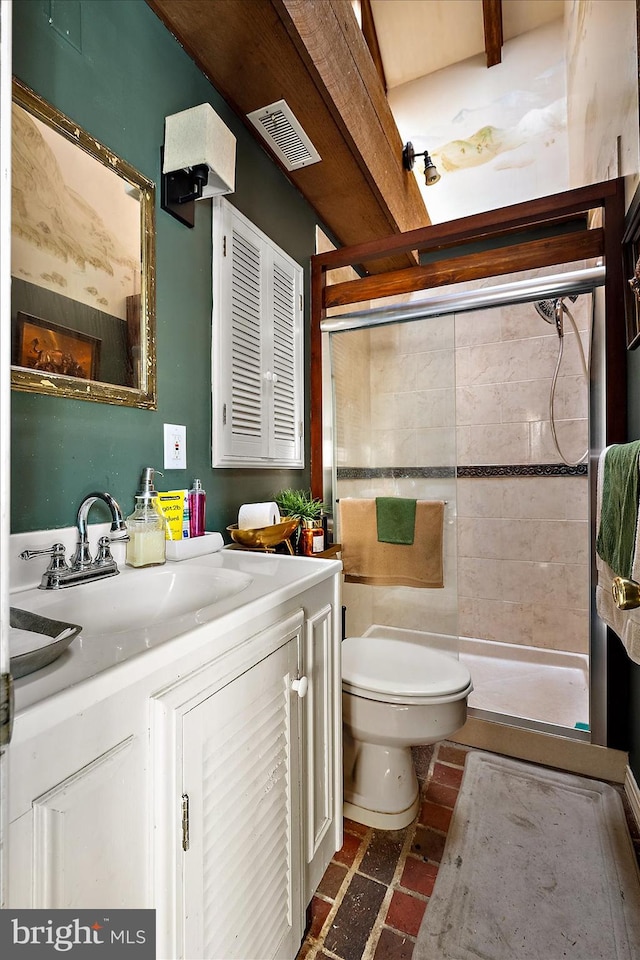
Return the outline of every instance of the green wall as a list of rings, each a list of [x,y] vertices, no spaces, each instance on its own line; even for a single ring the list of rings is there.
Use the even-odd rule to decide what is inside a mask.
[[[207,493],[207,527],[222,530],[236,520],[239,503],[270,498],[284,486],[309,487],[307,435],[306,470],[213,470],[210,465],[211,204],[204,200],[196,205],[196,228],[189,230],[159,208],[159,188],[156,200],[158,410],[149,411],[12,391],[12,532],[73,525],[80,500],[93,489],[105,489],[118,499],[125,513],[130,513],[142,466],[151,465],[163,471],[163,423],[187,425],[187,471],[168,471],[157,481],[160,489],[182,488],[199,476]],[[236,191],[229,200],[305,268],[305,305],[309,316],[309,257],[314,253],[316,218],[311,208],[275,165],[146,4],[138,0],[15,0],[13,10],[14,35],[13,72],[17,77],[158,185],[165,116],[208,101],[237,137]],[[309,356],[307,321],[306,368]],[[308,387],[305,418],[308,424]]]

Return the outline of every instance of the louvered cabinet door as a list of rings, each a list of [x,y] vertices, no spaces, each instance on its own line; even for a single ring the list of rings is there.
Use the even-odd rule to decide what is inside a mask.
[[[213,207],[212,419],[212,466],[303,467],[303,420],[304,386],[303,355],[303,269],[223,198],[216,198]]]
[[[268,384],[265,380],[264,331],[267,298],[264,261],[264,248],[260,237],[251,228],[234,217],[227,230],[223,241],[226,259],[223,265],[225,280],[221,294],[224,314],[219,340],[223,361],[219,371],[223,386],[223,399],[220,427],[225,437],[225,449],[230,457],[258,459],[268,456],[268,439],[265,429],[267,418],[265,399]]]
[[[301,274],[291,263],[274,251],[271,258],[269,298],[272,308],[272,323],[268,363],[271,376],[267,379],[271,390],[269,398],[270,439],[271,447],[268,455],[277,460],[295,462],[301,461],[302,419],[302,337],[300,327],[302,320],[300,305],[301,301]]]
[[[242,960],[295,957],[302,935],[302,914],[298,752],[298,695],[290,688],[297,675],[299,634],[248,671],[189,712],[183,719],[183,775],[188,807],[188,849],[184,852],[185,958],[218,958]]]

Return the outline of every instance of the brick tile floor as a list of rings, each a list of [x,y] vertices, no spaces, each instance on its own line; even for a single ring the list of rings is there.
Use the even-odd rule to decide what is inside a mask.
[[[436,877],[461,780],[467,750],[444,742],[436,747],[417,748],[416,767],[421,785],[422,801],[419,816],[404,830],[384,831],[366,827],[346,819],[344,823],[344,843],[327,870],[312,901],[306,937],[299,952],[298,960],[364,960],[411,960],[415,941]]]
[[[417,748],[414,753],[421,790],[421,808],[415,821],[402,831],[379,831],[344,819],[344,845],[329,866],[310,905],[306,935],[296,960],[412,960],[415,940],[434,886],[461,781],[468,748],[444,742],[432,747]],[[633,841],[640,864],[640,833],[621,790]]]

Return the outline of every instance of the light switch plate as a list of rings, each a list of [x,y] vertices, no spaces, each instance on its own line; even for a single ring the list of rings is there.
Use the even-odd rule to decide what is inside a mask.
[[[187,465],[186,450],[186,426],[182,425],[168,424],[164,424],[164,469],[186,469]]]

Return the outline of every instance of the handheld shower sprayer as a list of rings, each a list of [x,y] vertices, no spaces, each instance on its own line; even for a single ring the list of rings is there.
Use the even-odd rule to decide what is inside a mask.
[[[571,312],[565,304],[563,296],[553,299],[537,301],[533,304],[538,314],[549,324],[555,324],[559,339],[557,360],[551,383],[549,402],[549,418],[552,437],[558,454],[563,462],[570,466],[575,466],[585,461],[588,454],[588,449],[579,460],[574,461],[567,459],[561,449],[557,435],[554,410],[556,385],[563,355],[564,341],[564,316],[565,312],[569,319],[575,334],[578,351],[587,388],[589,383],[589,366],[584,351],[580,335],[574,318]],[[577,300],[579,295],[571,295],[567,297],[574,304]]]

